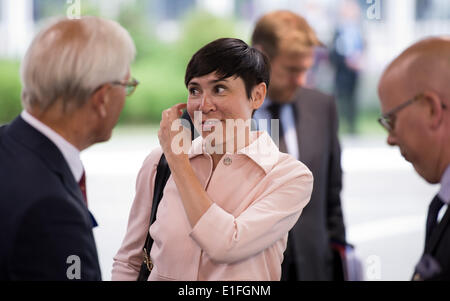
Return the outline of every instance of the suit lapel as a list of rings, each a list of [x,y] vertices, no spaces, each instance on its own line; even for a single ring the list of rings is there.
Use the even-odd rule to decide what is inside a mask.
[[[35,129],[27,123],[19,116],[9,125],[6,131],[12,138],[22,144],[40,158],[46,164],[48,168],[59,176],[64,185],[64,186],[73,197],[83,203],[83,196],[64,157],[57,147],[44,135]]]
[[[448,226],[450,221],[450,208],[447,208],[445,214],[440,222],[436,227],[432,233],[429,239],[428,243],[426,243],[425,252],[429,254],[433,254],[444,232]]]
[[[305,164],[304,160],[310,156],[308,156],[309,152],[308,145],[307,143],[301,143],[304,141],[313,141],[316,139],[312,136],[314,133],[310,127],[313,123],[310,119],[312,115],[308,111],[308,107],[306,103],[302,99],[302,89],[299,89],[299,91],[295,97],[295,100],[293,104],[295,109],[296,127],[297,138],[298,142],[299,156],[298,160],[302,161]]]
[[[299,101],[300,95],[298,95],[293,103],[294,113],[295,122],[296,130],[298,145],[299,158],[296,158],[301,161],[302,159],[302,155],[304,152],[304,144],[300,142],[301,137],[304,137],[305,133],[302,132],[304,126],[302,122],[304,116],[302,116],[303,110],[301,101]]]

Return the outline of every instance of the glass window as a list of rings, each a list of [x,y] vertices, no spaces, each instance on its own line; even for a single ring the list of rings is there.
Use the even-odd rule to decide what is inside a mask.
[[[33,0],[33,15],[34,21],[38,21],[44,18],[50,17],[53,16],[64,16],[67,8],[66,5],[66,1],[54,0]]]
[[[153,6],[158,13],[157,15],[159,19],[165,20],[169,19],[170,20],[174,20],[178,19],[195,6],[196,0],[173,0],[169,1],[165,0],[156,0]]]
[[[416,0],[416,20],[433,20],[437,19],[446,20],[450,19],[450,1],[446,0]]]

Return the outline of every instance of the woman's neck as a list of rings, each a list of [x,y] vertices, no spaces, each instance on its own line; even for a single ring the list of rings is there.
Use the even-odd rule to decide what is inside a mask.
[[[213,171],[215,171],[215,170],[222,158],[223,158],[224,154],[213,154],[211,155],[213,162]]]
[[[230,145],[231,142],[226,142],[219,147],[214,147],[215,151],[216,150],[218,149],[222,151],[219,153],[215,152],[210,154],[212,158],[213,162],[213,172],[217,166],[226,153],[231,151],[231,153],[237,153],[238,150],[248,147],[259,135],[255,136],[257,137],[252,137],[252,132],[249,130],[245,136],[245,140],[244,144],[239,144],[236,137],[235,137],[233,145]]]

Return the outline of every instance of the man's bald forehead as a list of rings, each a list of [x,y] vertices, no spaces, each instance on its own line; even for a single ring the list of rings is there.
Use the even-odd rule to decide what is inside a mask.
[[[433,37],[415,43],[399,55],[388,67],[383,74],[382,81],[390,81],[393,79],[397,79],[404,83],[405,87],[413,93],[418,93],[422,90],[431,89],[437,92],[441,92],[450,96],[450,85],[447,84],[450,79],[450,37]]]

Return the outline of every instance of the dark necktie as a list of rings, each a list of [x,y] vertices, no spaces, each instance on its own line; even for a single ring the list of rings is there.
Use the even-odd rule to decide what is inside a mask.
[[[431,235],[433,231],[437,224],[437,220],[440,209],[443,207],[444,203],[439,197],[437,194],[432,201],[429,206],[427,219],[426,228],[426,242],[428,242]]]
[[[84,198],[84,203],[85,201],[86,206],[88,206],[87,196],[86,187],[86,176],[84,170],[81,178],[78,184],[79,184],[80,189]]]
[[[279,120],[279,148],[281,152],[287,152],[287,149],[284,138],[284,131],[280,117],[281,105],[278,103],[272,102],[267,108],[271,115],[271,119]],[[271,134],[274,138],[275,134],[272,130],[274,129],[271,129]]]

